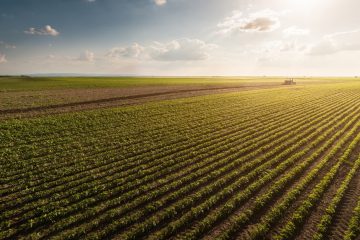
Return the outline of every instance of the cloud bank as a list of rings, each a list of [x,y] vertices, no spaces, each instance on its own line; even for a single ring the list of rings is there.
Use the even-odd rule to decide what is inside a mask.
[[[324,36],[322,40],[314,44],[310,45],[307,54],[312,55],[327,55],[334,54],[339,52],[348,51],[360,51],[360,29],[358,30],[354,30],[354,31],[334,33],[334,34]]]
[[[184,38],[182,39],[176,40],[166,43],[155,42],[150,46],[149,50],[149,54],[152,59],[160,61],[193,61],[204,60],[209,57],[208,51],[217,47],[213,44],[208,44],[198,39],[192,39]]]
[[[116,47],[109,50],[106,54],[106,56],[115,59],[135,59],[144,60],[169,61],[195,61],[206,60],[209,56],[209,51],[217,47],[217,46],[213,44],[209,44],[201,40],[197,39],[182,38],[168,42],[153,42],[152,44],[145,46],[135,43],[130,46],[122,47]]]
[[[106,55],[109,57],[114,58],[140,58],[140,57],[144,51],[145,48],[137,43],[134,43],[133,45],[126,47],[117,47],[110,49]]]
[[[16,46],[11,44],[8,44],[2,41],[0,41],[0,47],[5,47],[7,49],[16,49]]]
[[[247,16],[243,16],[243,13],[239,11],[233,11],[232,15],[226,18],[217,25],[219,29],[218,33],[223,34],[238,32],[270,32],[275,30],[280,27],[280,21],[277,13],[271,10],[265,10],[253,13],[252,13]]]
[[[24,33],[32,35],[43,35],[54,36],[58,36],[60,33],[55,29],[49,25],[47,25],[43,28],[37,29],[32,27],[27,30],[24,31]]]
[[[81,54],[78,58],[77,60],[87,62],[94,62],[95,60],[95,54],[92,52],[88,50],[87,50]]]

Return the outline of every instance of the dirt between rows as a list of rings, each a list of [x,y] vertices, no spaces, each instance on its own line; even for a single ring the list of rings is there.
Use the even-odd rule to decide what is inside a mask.
[[[142,87],[120,88],[75,89],[50,90],[36,91],[10,92],[2,92],[0,95],[0,119],[18,118],[61,113],[112,107],[134,105],[152,101],[165,100],[222,93],[281,87],[287,87],[276,83],[265,83],[263,84],[253,84],[238,86],[152,86]]]

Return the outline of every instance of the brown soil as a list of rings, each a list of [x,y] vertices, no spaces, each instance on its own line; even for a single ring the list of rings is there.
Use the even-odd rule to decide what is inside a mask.
[[[262,209],[264,210],[256,211],[251,218],[241,229],[236,235],[236,239],[247,239],[251,237],[247,234],[253,229],[253,224],[257,224],[266,209],[270,209],[273,206],[277,204],[281,200],[282,196],[276,194]],[[272,184],[284,176],[281,174],[275,178],[258,190],[252,198],[244,204],[231,215],[235,216],[242,213],[248,209],[252,209],[254,204],[255,199],[268,191]],[[220,233],[231,225],[230,216],[220,224],[217,225],[209,234],[206,239],[216,238]],[[290,190],[292,186],[298,182],[300,178],[296,180],[287,185],[283,191],[286,192]],[[299,162],[305,159],[313,153],[317,149],[315,148],[300,159]],[[302,151],[305,147],[304,145],[295,151]],[[315,164],[311,164],[311,166],[307,168],[304,172],[306,172]],[[316,163],[320,160],[320,156],[316,162]],[[327,153],[323,153],[322,156],[326,154]],[[324,143],[319,143],[320,145]]]
[[[346,171],[349,170],[347,166],[342,166],[334,180],[329,187],[333,190],[331,191],[328,189],[314,208],[306,219],[299,231],[295,239],[306,239],[312,236],[316,230],[317,225],[320,219],[323,214],[323,212],[335,193],[334,192],[339,186],[346,175]],[[272,227],[272,231],[268,232],[268,238],[279,233],[280,230],[286,223],[302,202],[305,200],[312,190],[321,180],[331,168],[331,167],[335,165],[337,161],[344,152],[341,150],[332,158],[331,158],[329,162],[325,164],[323,168],[320,170],[315,179],[313,179],[309,185],[303,190],[301,196],[293,203],[289,207],[287,211],[279,221]],[[337,140],[330,149],[332,149],[338,142]],[[316,165],[318,161],[310,168],[310,169]],[[351,140],[346,143],[349,144]],[[300,180],[303,178],[299,178],[299,182]]]
[[[249,222],[245,224],[245,225],[237,234],[236,239],[247,239],[251,237],[247,234],[252,230],[254,224],[258,222],[260,218],[264,213],[263,211],[258,211],[252,216]],[[233,213],[234,216],[242,213],[247,209],[251,209],[254,203],[252,200],[255,200],[257,196],[261,196],[271,185],[274,182],[282,177],[282,173],[281,175],[259,190],[253,198],[248,201],[243,205],[239,209]],[[207,235],[205,239],[212,239],[219,235],[224,230],[230,225],[230,218],[227,218],[226,220],[219,224]],[[289,185],[286,186],[285,192],[291,190],[291,187],[295,185],[297,182],[301,180],[304,175],[318,163],[322,158],[324,156],[330,151],[332,147],[319,156],[316,161],[312,164],[303,172],[301,177],[300,177]],[[278,199],[276,195],[263,209],[269,209],[276,204],[282,200],[282,196]],[[315,149],[312,151],[307,153],[302,159],[304,159],[312,153]],[[336,142],[332,145],[332,146],[336,146]]]
[[[343,198],[338,207],[334,216],[333,222],[329,230],[328,239],[342,239],[348,227],[349,222],[353,214],[353,211],[356,206],[358,198],[360,195],[360,172],[358,171],[350,182],[349,187],[345,193]]]
[[[358,144],[358,146],[353,152],[350,156],[349,163],[346,162],[342,164],[335,178],[332,183],[322,197],[318,204],[308,217],[302,229],[297,238],[298,239],[304,239],[311,238],[316,232],[317,226],[320,222],[321,218],[325,212],[326,208],[328,207],[332,200],[335,196],[337,191],[346,177],[351,168],[352,163],[354,163],[356,159],[360,152],[360,148]],[[351,218],[351,211],[349,215],[344,217]],[[356,198],[356,195],[352,198],[357,199]],[[338,214],[336,213],[333,215],[335,216]],[[355,205],[357,204],[355,199]],[[341,239],[343,238],[338,238]]]
[[[85,110],[139,104],[151,101],[164,100],[206,95],[220,93],[233,92],[268,88],[281,87],[278,83],[261,85],[257,84],[238,86],[186,86],[144,87],[122,88],[79,89],[57,90],[34,91],[18,92],[10,92],[2,93],[0,97],[0,119],[14,118],[19,117],[27,117]]]

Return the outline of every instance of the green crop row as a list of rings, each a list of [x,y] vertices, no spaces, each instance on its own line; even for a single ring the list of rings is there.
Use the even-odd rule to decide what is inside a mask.
[[[324,236],[330,225],[333,217],[336,212],[336,209],[344,195],[344,194],[347,189],[350,182],[353,178],[354,176],[357,172],[360,166],[360,158],[358,158],[342,183],[340,187],[337,191],[335,196],[332,200],[330,204],[326,209],[324,214],[322,215],[320,223],[317,226],[317,232],[313,237],[313,239],[320,240],[320,239],[324,239]]]
[[[29,223],[32,227],[36,226],[36,222],[35,221],[31,221],[33,222]],[[82,199],[80,197],[77,198]],[[56,209],[55,206],[54,209]],[[94,199],[89,199],[92,200]],[[49,207],[48,205],[47,207]],[[25,216],[24,215],[24,217],[25,217]]]
[[[283,190],[287,183],[292,180],[297,178],[297,176],[301,173],[327,150],[331,147],[334,142],[359,118],[356,118],[349,121],[349,119],[344,119],[340,124],[346,123],[345,127],[341,131],[337,131],[331,138],[327,140],[326,139],[327,135],[332,133],[323,134],[320,137],[321,140],[325,140],[327,141],[319,148],[315,148],[316,150],[308,157],[285,174],[281,176],[277,182],[273,183],[269,189],[264,193],[259,196],[255,201],[251,209],[248,209],[242,213],[233,217],[233,219],[230,219],[231,223],[230,227],[223,231],[219,239],[228,239],[242,227],[249,220],[252,215],[266,204],[276,194]],[[277,168],[282,169],[286,162],[281,163]],[[294,158],[301,153],[297,153],[291,158]],[[315,142],[310,142],[310,146],[315,144]],[[266,177],[271,176],[269,172]]]
[[[225,189],[214,195],[198,206],[194,207],[186,214],[185,214],[172,224],[167,222],[167,226],[162,233],[157,234],[154,238],[160,239],[166,237],[174,232],[179,227],[192,221],[191,219],[199,217],[202,213],[206,212],[217,202],[223,201],[226,196],[233,196],[236,188],[238,188],[246,183],[249,184],[249,179],[245,176],[240,178],[232,184],[225,188]],[[243,200],[251,195],[253,191],[266,182],[257,178],[255,183],[246,189],[234,198],[233,203],[225,204],[222,210],[213,211],[213,216],[209,215],[209,220],[204,219],[205,223],[199,226],[203,227],[201,231],[205,230],[204,225],[209,226],[211,222],[217,222],[219,219],[224,217],[228,211],[234,208]],[[148,227],[152,227],[153,221],[158,221],[161,219],[158,213],[138,226],[137,231],[143,231],[147,229],[142,225],[146,223]],[[318,131],[314,131],[313,136],[305,138],[293,146],[294,150],[305,143],[311,142],[309,139],[324,132],[321,127]],[[291,148],[283,152],[283,154],[277,155],[272,161],[281,159],[288,155],[292,151]],[[295,157],[290,158],[285,161],[288,164],[292,163],[306,152],[304,149],[300,154],[294,155]],[[176,212],[180,211],[179,207],[183,207],[179,202],[180,206],[172,208],[170,213],[174,214],[174,210]],[[127,233],[129,234],[120,237],[126,238],[126,236],[138,236],[135,234]],[[261,174],[268,167],[264,169],[257,169]],[[189,234],[184,238],[192,238]],[[254,175],[255,170],[249,173]],[[268,172],[264,177],[270,176]],[[290,131],[289,135],[295,136],[296,134],[292,135]],[[199,195],[198,191],[195,196]],[[316,145],[318,142],[314,141]]]
[[[45,171],[48,167],[51,171],[51,169],[57,169],[62,172],[61,168],[59,169],[57,165],[59,164],[48,164],[49,167],[40,165],[39,172],[40,170]],[[32,161],[31,162],[27,161],[27,164],[32,168],[36,168],[36,164]],[[103,150],[101,150],[97,155],[92,157],[98,157],[101,153],[101,156],[105,155]],[[69,165],[69,164],[73,165],[71,161],[70,162],[70,163],[65,162],[65,163],[62,161],[60,166],[67,166],[63,164],[65,164]],[[50,181],[53,176],[51,175],[46,175],[45,173],[45,177],[47,176],[47,182]],[[14,182],[15,179],[13,177],[6,180],[9,182]],[[29,175],[29,169],[24,169],[21,171],[25,171],[27,175],[28,173]],[[157,146],[157,149],[154,149],[154,151],[159,151],[161,146]],[[41,172],[36,173],[35,171],[32,175],[36,176]],[[24,176],[19,174],[18,178],[22,179]],[[85,161],[88,159],[84,159],[84,163],[88,164],[89,161]],[[214,131],[214,130],[210,125],[210,130],[208,131]],[[76,163],[78,166],[80,164],[78,160],[77,159]],[[91,155],[91,152],[90,152],[86,154],[86,156]],[[203,136],[204,134],[199,133],[198,136]],[[52,150],[52,154],[56,156],[55,152],[53,151]],[[32,179],[31,183],[35,182],[36,184],[36,181]],[[177,140],[177,142],[179,145],[182,143]],[[149,151],[150,150],[146,149],[145,153]],[[167,145],[169,140],[165,141]],[[125,155],[124,158],[130,157]],[[85,151],[87,150],[85,149],[79,149]],[[27,185],[28,188],[32,187]],[[237,122],[238,125],[241,122]],[[196,133],[196,129],[194,129],[195,131]],[[117,149],[117,151],[119,150],[121,149]],[[133,155],[136,153],[132,153]],[[171,146],[172,145],[168,146],[171,147]],[[67,149],[62,149],[65,150]],[[60,155],[59,158],[60,160]]]
[[[158,206],[164,207],[165,203],[169,201],[173,201],[175,197],[182,196],[186,194],[188,195],[187,190],[200,185],[200,186],[206,184],[201,180],[197,180],[195,173],[190,175],[186,177],[191,181],[191,180],[195,181],[189,185],[187,185],[186,189],[182,189],[181,191],[170,191],[171,195],[168,196],[166,201],[164,200],[160,202],[159,201],[159,204],[154,203],[147,206],[149,207],[144,207],[146,211],[142,211],[141,215],[142,214],[147,214],[154,211]],[[239,169],[233,173],[227,173],[226,177],[220,179],[222,180],[219,181],[223,181],[226,179],[236,179],[236,176],[238,176],[249,168],[257,165],[262,161],[255,161],[257,162],[252,162],[244,165]],[[229,171],[230,169],[234,169],[238,168],[235,164],[230,164],[223,169],[214,170],[212,175],[209,176],[205,179],[211,179],[210,177],[214,178],[213,174],[221,175],[219,176],[225,175],[224,171]],[[286,143],[289,145],[293,142],[295,142],[303,137],[303,134],[308,134],[313,130],[312,128],[298,136],[293,140]],[[112,216],[113,219],[114,215],[116,211],[118,216],[119,213],[124,214],[125,214],[124,210],[120,212],[120,209],[117,209],[113,211],[112,210],[113,214],[108,214],[108,216]],[[107,218],[103,218],[102,222],[96,221],[95,220],[96,224],[99,224],[110,221],[111,220]],[[147,192],[146,197],[142,198],[148,201],[153,199],[148,199],[147,198],[153,196]],[[272,151],[271,154],[273,154],[277,151],[282,148],[283,148],[283,150],[285,145],[278,148],[277,148]],[[134,205],[134,202],[136,205],[138,201],[134,200],[131,204],[126,204],[130,206],[129,207]],[[237,160],[236,162],[232,162],[238,164],[242,162]],[[182,182],[186,180],[187,179],[181,179]],[[167,191],[170,189],[165,189],[163,190]],[[123,207],[122,207],[122,209],[127,209]],[[303,126],[305,127],[303,128],[307,127],[309,126]],[[145,200],[139,199],[143,201]],[[301,131],[301,129],[298,130]],[[270,153],[269,156],[271,156]],[[264,159],[261,160],[264,161]],[[95,213],[96,215],[96,210]],[[89,230],[88,228],[87,231]]]
[[[314,206],[318,201],[331,182],[333,178],[334,178],[343,162],[347,160],[354,149],[360,140],[360,134],[358,134],[353,140],[350,145],[340,159],[314,188],[309,195],[296,210],[293,214],[290,220],[287,222],[278,235],[274,236],[275,239],[287,239],[294,235],[296,231],[303,222],[306,217]]]
[[[41,189],[33,189],[36,190],[36,195],[26,196],[29,198],[33,198],[38,195],[41,194]],[[201,145],[199,146],[207,150],[207,152],[210,152],[210,154],[214,154],[213,152],[209,151],[208,146],[204,147],[204,145]],[[220,147],[220,145],[219,144],[214,144],[213,142],[209,145],[212,147],[215,145],[215,149],[219,150],[216,147]],[[242,138],[245,136],[241,136],[237,139],[241,139],[244,140],[249,139],[249,136]],[[235,143],[236,143],[235,139],[230,138],[228,139]],[[138,173],[138,170],[142,166],[139,166],[138,169],[133,169],[136,171],[132,171]],[[113,168],[117,166],[114,166],[113,164],[112,169],[120,170],[117,168]],[[109,173],[111,176],[111,173],[107,172],[104,173],[107,174],[109,177]],[[156,161],[155,167],[156,166],[160,161]],[[169,160],[167,159],[162,159],[160,158],[161,161],[166,160]],[[156,159],[160,156],[156,156],[155,154],[155,159]],[[13,204],[18,203],[16,202],[10,202]],[[7,205],[6,208],[8,208],[11,206]],[[251,135],[250,138],[254,136],[255,135]],[[54,188],[51,188],[51,190],[54,190]],[[60,189],[61,192],[64,189]],[[261,132],[256,134],[261,134]],[[144,169],[143,166],[141,169]],[[94,180],[92,177],[91,180]],[[98,174],[97,172],[97,176],[99,176]],[[221,143],[224,144],[224,142]],[[83,177],[82,180],[84,180]],[[121,167],[123,166],[122,164]],[[117,161],[116,163],[118,163]],[[19,198],[18,200],[20,200]]]
[[[358,237],[360,233],[360,197],[357,198],[359,199],[357,205],[354,210],[353,215],[351,219],[349,224],[348,229],[345,234],[344,239],[347,240],[351,240],[356,239],[357,235]]]
[[[353,153],[360,140],[360,117],[359,86],[353,83],[318,86],[254,91],[181,99],[107,110],[98,110],[80,113],[62,114],[38,118],[0,121],[0,239],[108,239],[114,237],[120,239],[195,239],[211,237],[217,239],[227,239],[244,236],[256,239],[267,238],[270,232],[275,238],[294,237],[332,182],[344,179],[318,225],[318,239],[325,238],[322,234],[326,232],[347,187],[360,165],[357,161],[347,176],[337,174]],[[348,239],[355,239],[358,235],[359,212],[357,207],[349,224]],[[294,232],[283,230],[294,221]],[[280,220],[287,221],[285,226],[280,225]]]
[[[249,234],[252,239],[260,239],[264,237],[268,232],[271,228],[274,223],[282,217],[285,212],[296,199],[303,191],[306,186],[316,177],[319,172],[330,160],[334,158],[336,154],[342,150],[345,146],[347,141],[350,139],[351,135],[355,133],[356,129],[354,128],[348,132],[344,138],[333,148],[331,150],[317,165],[313,167],[309,173],[298,183],[285,195],[279,203],[270,209],[267,213],[263,215],[259,223],[254,226],[252,230]]]

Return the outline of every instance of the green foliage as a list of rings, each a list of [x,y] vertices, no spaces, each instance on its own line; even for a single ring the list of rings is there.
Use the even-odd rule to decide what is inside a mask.
[[[283,78],[268,78],[268,79],[252,77],[241,77],[243,78],[235,77],[164,77],[160,78],[156,77],[24,77],[18,76],[20,77],[6,77],[0,78],[0,91],[38,90],[51,89],[87,88],[118,88],[142,86],[160,86],[183,85],[197,85],[202,86],[228,84],[238,84],[262,82],[270,82],[274,81],[279,83],[283,82]]]
[[[325,166],[334,163],[294,211],[275,239],[293,238],[330,185],[345,162],[352,162],[350,157],[358,146],[360,139],[360,87],[357,83],[344,81],[340,83],[315,84],[295,89],[272,89],[206,96],[144,104],[137,106],[72,113],[29,119],[13,119],[0,122],[0,223],[0,239],[15,239],[19,238],[46,239],[52,237],[59,239],[105,239],[115,236],[121,239],[138,239],[146,236],[150,239],[197,239],[211,232],[218,239],[231,239],[249,224],[254,225],[249,235],[255,239],[265,238],[271,229],[284,215]],[[357,159],[348,172],[317,227],[318,231],[316,238],[321,239],[330,225],[337,208],[360,163]],[[359,233],[359,205],[355,210],[346,237],[354,240]],[[223,228],[221,232],[213,232],[220,224]]]

